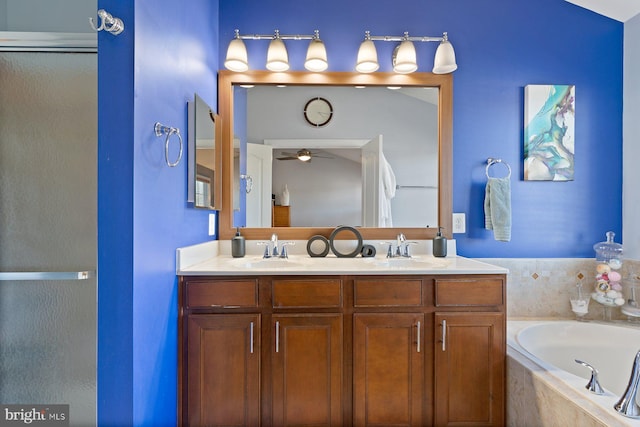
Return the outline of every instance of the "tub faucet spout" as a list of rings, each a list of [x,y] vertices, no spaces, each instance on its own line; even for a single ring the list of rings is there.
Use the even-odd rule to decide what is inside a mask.
[[[614,405],[614,409],[621,414],[630,418],[640,418],[640,406],[636,401],[640,385],[640,351],[637,352],[633,363],[632,370],[628,385],[623,395],[618,402]]]

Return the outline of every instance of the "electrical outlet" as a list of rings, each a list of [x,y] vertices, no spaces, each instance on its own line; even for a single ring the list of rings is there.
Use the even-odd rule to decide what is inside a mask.
[[[466,231],[466,224],[465,213],[453,213],[453,228],[452,233],[465,233]]]
[[[214,213],[210,213],[209,215],[208,228],[208,235],[211,236],[215,235],[216,221],[216,216]]]

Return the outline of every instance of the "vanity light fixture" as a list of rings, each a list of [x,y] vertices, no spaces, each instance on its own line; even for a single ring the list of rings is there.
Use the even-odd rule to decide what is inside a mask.
[[[436,74],[444,74],[449,73],[457,69],[454,49],[448,39],[447,33],[445,31],[442,37],[433,37],[429,36],[413,37],[409,36],[408,32],[405,32],[403,36],[372,36],[369,31],[365,31],[365,38],[360,46],[356,67],[357,72],[368,73],[376,71],[379,67],[374,41],[379,41],[400,42],[398,46],[394,49],[392,59],[393,69],[396,73],[403,74],[407,74],[416,71],[418,67],[416,57],[416,53],[414,42],[438,42],[440,43],[436,51],[434,61],[434,66],[432,72]]]
[[[365,40],[362,42],[358,51],[357,59],[356,70],[362,73],[369,73],[377,71],[379,68],[377,53],[374,42],[371,38],[369,31],[365,31]]]
[[[319,35],[319,31],[315,30],[313,35],[288,35],[280,34],[279,30],[275,30],[273,35],[254,34],[252,35],[241,35],[236,28],[234,38],[229,45],[225,62],[225,68],[237,72],[243,72],[248,70],[247,50],[243,40],[271,40],[267,52],[267,61],[266,66],[270,71],[279,72],[287,71],[289,67],[288,55],[284,40],[310,40],[305,62],[305,67],[308,71],[319,72],[326,70],[328,67],[326,49]]]
[[[456,70],[457,66],[454,49],[445,31],[441,37],[423,36],[410,36],[407,31],[401,36],[372,36],[369,31],[365,31],[365,37],[360,45],[357,55],[356,70],[361,73],[371,73],[376,71],[380,68],[375,42],[380,41],[399,43],[393,51],[392,58],[393,70],[400,74],[407,74],[415,72],[418,68],[415,42],[439,42],[435,54],[432,72],[436,74],[447,74]],[[249,70],[247,50],[243,40],[270,40],[267,55],[266,68],[274,72],[283,72],[290,69],[288,55],[284,40],[310,40],[304,65],[305,69],[312,72],[322,72],[328,68],[327,54],[325,46],[320,38],[318,30],[314,30],[314,35],[283,35],[276,29],[272,35],[257,34],[249,35],[241,35],[236,28],[234,36],[227,49],[227,54],[224,64],[225,68],[235,72],[243,72]]]
[[[245,44],[240,37],[239,32],[236,28],[234,39],[230,43],[227,50],[226,60],[225,60],[224,64],[227,69],[237,72],[243,72],[248,70],[248,56]]]
[[[313,72],[320,72],[325,71],[328,67],[327,55],[325,45],[320,39],[318,30],[314,30],[314,35],[309,45],[307,52],[305,64],[306,69]]]
[[[283,72],[289,69],[288,53],[284,41],[280,37],[279,30],[275,30],[275,33],[268,47],[267,56],[266,68],[275,72]]]

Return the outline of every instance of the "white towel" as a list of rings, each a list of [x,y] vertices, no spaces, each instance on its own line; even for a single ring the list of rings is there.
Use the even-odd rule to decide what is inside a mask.
[[[485,228],[494,231],[494,240],[506,242],[510,241],[511,235],[511,208],[510,177],[499,178],[489,177],[487,182],[484,201],[485,219]]]
[[[383,192],[380,196],[379,207],[380,205],[379,226],[382,227],[392,227],[391,199],[395,197],[396,185],[396,180],[395,175],[390,165],[382,152],[380,157],[381,169],[381,181],[383,188]]]

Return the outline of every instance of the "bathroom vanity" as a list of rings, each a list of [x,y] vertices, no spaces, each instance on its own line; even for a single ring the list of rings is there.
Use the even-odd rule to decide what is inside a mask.
[[[505,269],[459,257],[435,258],[427,254],[413,259],[312,258],[299,255],[286,260],[220,256],[179,270],[179,422],[183,425],[239,425],[252,426],[319,425],[348,426],[379,425],[440,426],[448,425],[503,426],[505,407]]]

